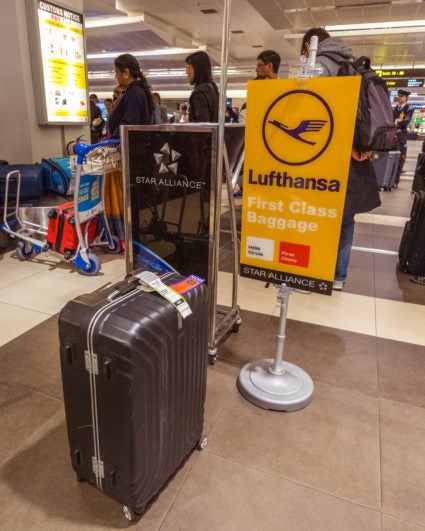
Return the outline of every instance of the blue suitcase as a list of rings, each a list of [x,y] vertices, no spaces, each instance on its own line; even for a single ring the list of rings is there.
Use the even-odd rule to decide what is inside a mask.
[[[43,198],[43,184],[41,166],[40,164],[18,164],[14,165],[6,165],[0,166],[0,199],[2,207],[4,203],[6,177],[8,173],[14,170],[19,170],[21,175],[20,204],[27,203],[36,204]],[[13,176],[9,182],[9,202],[16,200],[17,188],[17,179]]]
[[[46,190],[51,191],[60,195],[66,196],[69,189],[72,176],[72,163],[70,157],[63,157],[59,158],[42,159],[41,167],[42,166],[43,183]]]

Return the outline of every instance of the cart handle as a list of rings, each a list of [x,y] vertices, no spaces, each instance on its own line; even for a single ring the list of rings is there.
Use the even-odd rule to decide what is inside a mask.
[[[85,159],[87,154],[91,151],[97,148],[107,146],[111,147],[112,146],[118,146],[120,143],[120,139],[110,139],[94,144],[90,145],[81,143],[77,143],[74,147],[74,151],[77,155],[77,163],[82,164]]]

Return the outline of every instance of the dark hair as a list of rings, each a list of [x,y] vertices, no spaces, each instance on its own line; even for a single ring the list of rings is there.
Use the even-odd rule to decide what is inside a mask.
[[[145,91],[148,103],[149,109],[150,114],[152,115],[154,110],[152,96],[149,86],[145,77],[140,69],[140,66],[136,58],[133,55],[125,53],[127,54],[122,54],[115,58],[114,63],[115,68],[122,72],[126,69],[128,69],[131,76],[135,78],[139,83]]]
[[[259,54],[256,61],[260,60],[265,64],[272,63],[273,70],[277,75],[281,61],[280,55],[275,51],[273,50],[265,50]]]
[[[105,98],[104,101],[104,103],[108,102],[113,103],[113,102],[112,98]]]
[[[152,96],[156,96],[158,99],[159,105],[161,102],[161,98],[159,93],[158,92],[154,92],[153,91]]]
[[[193,84],[196,86],[204,82],[213,82],[212,75],[210,58],[206,53],[202,51],[198,51],[191,54],[186,57],[185,63],[192,66],[194,70],[194,77]]]
[[[302,41],[301,50],[301,55],[304,55],[307,51],[306,44],[310,42],[310,41],[313,36],[317,36],[318,37],[318,41],[319,43],[328,38],[330,38],[330,34],[323,28],[319,27],[315,28],[311,28],[304,36]]]

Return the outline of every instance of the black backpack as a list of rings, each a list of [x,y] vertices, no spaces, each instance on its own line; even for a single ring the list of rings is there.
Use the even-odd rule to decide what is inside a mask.
[[[350,62],[336,52],[320,52],[317,57],[323,56],[329,58],[339,65],[338,76],[362,75],[360,89],[353,145],[358,151],[389,151],[394,149],[396,145],[397,128],[394,122],[393,113],[385,81],[377,75],[375,71],[370,67],[370,59],[363,56]]]

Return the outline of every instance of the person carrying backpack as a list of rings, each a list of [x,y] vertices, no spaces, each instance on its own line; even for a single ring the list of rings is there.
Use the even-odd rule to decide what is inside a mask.
[[[381,204],[378,185],[370,158],[373,152],[353,145],[352,150],[344,209],[341,228],[336,266],[333,286],[334,290],[342,290],[346,279],[354,233],[354,227],[355,223],[354,216],[358,213],[368,212]],[[319,41],[315,64],[321,66],[321,77],[338,76],[340,69],[339,56],[342,61],[353,62],[354,58],[351,50],[342,39],[331,37],[329,33],[322,28],[312,28],[303,36],[301,54],[308,58],[310,49],[310,41],[313,36],[317,36]],[[329,53],[331,57],[323,54]]]

